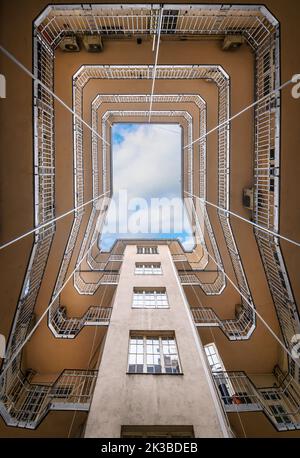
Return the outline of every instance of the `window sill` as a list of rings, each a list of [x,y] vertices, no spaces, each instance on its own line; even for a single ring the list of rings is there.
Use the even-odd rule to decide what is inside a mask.
[[[144,307],[131,306],[131,309],[140,310],[165,310],[163,309],[167,310],[170,309],[170,306],[162,307],[152,307],[148,306]]]
[[[157,376],[155,375],[162,376],[183,376],[184,374],[183,372],[177,373],[153,373],[135,372],[126,372],[126,375],[152,375]]]
[[[156,277],[163,276],[163,273],[156,274],[152,273],[147,274],[143,273],[134,273],[135,276],[152,276]]]

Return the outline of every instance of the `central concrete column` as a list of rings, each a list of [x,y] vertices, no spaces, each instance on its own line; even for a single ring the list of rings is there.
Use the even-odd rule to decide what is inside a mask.
[[[121,425],[193,426],[196,437],[223,437],[226,433],[225,421],[219,405],[201,352],[203,351],[198,335],[191,320],[184,295],[167,245],[158,245],[159,254],[153,255],[137,254],[137,246],[127,245],[120,274],[120,278],[115,297],[112,314],[90,411],[87,422],[85,437],[120,437]],[[130,331],[138,331],[142,335],[150,331],[171,331],[175,333],[182,374],[127,374]],[[166,287],[169,305],[169,309],[132,309],[133,287]],[[135,275],[135,262],[161,262],[162,275]]]

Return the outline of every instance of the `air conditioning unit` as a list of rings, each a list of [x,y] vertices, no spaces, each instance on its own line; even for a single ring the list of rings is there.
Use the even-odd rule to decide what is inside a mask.
[[[76,36],[66,36],[65,38],[64,36],[59,45],[60,49],[65,52],[76,52],[80,51],[80,47]]]
[[[223,41],[222,48],[223,51],[232,50],[233,50],[241,46],[244,42],[244,37],[241,35],[226,35]]]
[[[248,209],[251,210],[253,210],[253,188],[249,189],[250,188],[245,188],[243,191],[243,206]]]
[[[100,35],[85,35],[82,40],[83,42],[84,48],[85,46],[86,51],[91,52],[102,52],[103,50],[103,44],[102,39]]]

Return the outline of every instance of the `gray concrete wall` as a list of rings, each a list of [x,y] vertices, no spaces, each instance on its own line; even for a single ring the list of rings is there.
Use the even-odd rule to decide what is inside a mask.
[[[121,425],[193,425],[196,437],[222,437],[222,415],[208,382],[207,369],[203,363],[202,347],[193,326],[167,245],[159,245],[159,255],[136,255],[136,245],[127,245],[119,282],[113,306],[113,310],[93,399],[87,423],[85,437],[120,437]],[[174,330],[183,374],[177,375],[127,374],[128,348],[130,331],[149,331]],[[170,309],[131,309],[133,288],[139,286],[166,286]],[[161,262],[163,275],[134,275],[135,261],[144,261]]]

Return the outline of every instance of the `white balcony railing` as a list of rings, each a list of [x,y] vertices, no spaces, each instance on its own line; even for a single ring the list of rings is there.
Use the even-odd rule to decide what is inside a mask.
[[[201,327],[214,326],[219,327],[227,337],[231,340],[240,340],[247,339],[249,332],[253,326],[252,317],[247,315],[246,311],[243,309],[240,310],[233,319],[225,319],[221,320],[212,308],[208,307],[200,307],[194,308],[194,306],[191,310],[193,316],[194,322],[197,327]]]
[[[7,425],[22,428],[35,429],[50,410],[65,410],[88,411],[90,406],[98,371],[92,370],[75,370],[65,369],[53,384],[39,384],[31,383],[26,376],[17,370],[14,377],[6,385],[5,395],[1,396],[0,403],[0,413]]]
[[[52,329],[53,327],[53,332],[60,337],[69,338],[73,338],[81,331],[84,326],[88,325],[99,326],[107,326],[109,325],[112,308],[110,307],[91,306],[82,316],[78,318],[74,317],[70,318],[67,317],[66,309],[63,307],[57,307],[56,305],[55,309],[56,313],[52,315],[51,324]]]
[[[110,5],[109,9],[99,4],[94,4],[89,6],[76,4],[66,7],[62,5],[50,5],[35,23],[51,47],[56,47],[63,36],[78,33],[98,33],[111,38],[119,38],[135,35],[152,35],[156,34],[161,5],[155,4],[127,5]],[[172,5],[172,10],[168,9],[168,5],[164,5],[161,29],[161,35],[203,35],[234,34],[243,33],[252,47],[256,49],[266,41],[275,22],[273,17],[264,6],[250,5],[209,5],[209,9],[203,5]]]
[[[263,411],[278,431],[287,431],[300,429],[300,393],[299,386],[291,376],[284,376],[276,366],[274,373],[278,381],[270,387],[257,388],[243,371],[227,372],[213,372],[213,377],[216,388],[220,398],[223,403],[225,411],[230,412],[237,413],[253,411]]]
[[[260,102],[255,106],[255,146],[254,169],[254,202],[253,221],[259,225],[275,232],[279,231],[279,220],[280,198],[279,188],[280,184],[280,94],[276,93]],[[299,313],[293,294],[278,238],[267,233],[255,227],[255,233],[269,285],[275,306],[285,345],[292,352],[292,337],[300,332],[300,324]],[[272,33],[270,40],[265,41],[256,51],[256,98],[259,99],[271,92],[280,85],[279,29],[277,27]],[[289,358],[290,368],[294,367],[293,375],[296,380],[300,380],[300,369],[294,365],[293,361]]]

